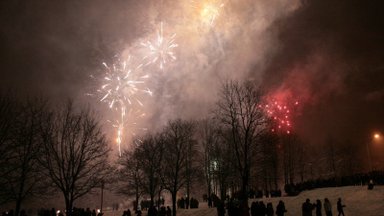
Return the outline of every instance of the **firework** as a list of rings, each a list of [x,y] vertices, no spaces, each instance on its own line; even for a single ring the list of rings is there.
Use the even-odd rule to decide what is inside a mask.
[[[270,100],[272,101],[268,102],[264,105],[260,105],[260,106],[271,119],[274,123],[274,126],[272,130],[274,132],[278,130],[283,131],[289,135],[292,131],[292,120],[291,116],[293,109],[294,111],[294,106],[298,106],[298,100],[293,103],[288,103],[286,104],[282,102],[280,102],[276,100]]]
[[[211,26],[213,26],[223,7],[224,7],[224,3],[220,0],[193,0],[192,3],[196,9],[203,23],[205,23]]]
[[[130,131],[132,137],[136,137],[136,131],[140,130],[145,131],[148,129],[144,127],[138,127],[138,122],[137,122],[140,118],[144,118],[146,115],[145,113],[138,109],[133,108],[129,108],[128,112],[124,107],[121,111],[120,116],[119,118],[113,121],[112,120],[108,120],[109,123],[111,123],[112,127],[116,128],[116,142],[118,146],[119,154],[121,157],[121,146],[122,142],[126,137],[125,131]]]
[[[141,43],[149,52],[149,54],[145,56],[144,57],[143,59],[146,63],[147,61],[146,65],[153,64],[158,64],[160,69],[163,70],[164,66],[170,62],[177,60],[174,50],[179,45],[175,43],[175,40],[176,34],[172,34],[170,37],[164,36],[163,27],[163,22],[161,22],[160,27],[157,32],[157,36],[155,40],[151,41],[148,40],[148,41]]]
[[[146,115],[142,110],[134,108],[130,108],[128,111],[124,112],[124,116],[122,116],[117,120],[108,120],[109,123],[115,128],[116,128],[118,132],[120,129],[124,129],[129,131],[132,137],[136,136],[136,131],[146,131],[147,129],[148,128],[139,126],[139,123],[140,119],[144,118]],[[123,139],[123,134],[121,133],[117,133],[117,139],[115,140],[119,140],[119,136],[120,134],[120,139]]]
[[[136,103],[142,106],[142,102],[139,98],[140,93],[153,94],[149,89],[145,87],[145,81],[150,77],[146,74],[143,74],[141,69],[142,64],[135,67],[132,66],[131,57],[129,57],[126,61],[122,61],[119,59],[114,63],[110,66],[104,62],[103,64],[105,68],[105,73],[104,77],[102,81],[103,83],[101,87],[98,91],[102,96],[100,101],[108,103],[110,108],[118,109],[122,107]]]
[[[105,71],[101,80],[101,86],[97,91],[97,95],[101,95],[99,101],[102,102],[107,103],[110,109],[119,113],[117,120],[111,121],[113,127],[116,128],[116,142],[118,146],[119,153],[121,156],[121,147],[127,127],[126,124],[130,116],[131,118],[131,111],[133,107],[137,106],[141,107],[143,104],[140,98],[143,94],[153,95],[150,89],[146,87],[146,81],[149,77],[148,75],[143,73],[142,64],[135,66],[130,56],[126,60],[122,60],[119,58],[112,64],[103,63]],[[127,113],[127,109],[129,109],[128,116]]]

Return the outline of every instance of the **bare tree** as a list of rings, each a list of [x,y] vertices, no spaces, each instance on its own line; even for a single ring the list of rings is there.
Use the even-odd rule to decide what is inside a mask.
[[[337,158],[335,146],[335,142],[331,136],[329,135],[326,141],[325,146],[325,152],[324,152],[327,159],[328,164],[330,173],[330,176],[336,178],[337,174],[336,169],[336,160]]]
[[[188,143],[186,159],[186,165],[185,169],[186,177],[186,181],[185,185],[186,191],[186,197],[187,201],[185,206],[188,210],[189,207],[191,195],[191,190],[193,185],[202,175],[202,173],[199,166],[199,162],[200,153],[197,149],[197,141],[194,139],[189,142]]]
[[[306,171],[306,169],[310,164],[308,160],[308,153],[306,145],[301,141],[300,140],[297,150],[298,150],[297,155],[297,163],[298,173],[300,177],[300,181],[303,182],[304,182]]]
[[[195,128],[194,123],[180,119],[176,120],[170,121],[164,131],[165,141],[165,145],[163,161],[162,165],[161,179],[163,187],[171,193],[172,197],[172,206],[173,216],[176,216],[176,196],[178,191],[185,185],[187,181],[187,177],[186,168],[188,161],[188,149],[191,142],[196,142],[193,140],[194,132]]]
[[[283,158],[283,163],[285,184],[289,184],[293,185],[297,179],[296,174],[299,174],[301,182],[303,181],[305,168],[309,163],[307,161],[305,147],[304,143],[296,133],[291,133],[289,134],[281,134],[281,142]]]
[[[0,98],[0,156],[1,154],[0,161],[0,188],[3,188],[0,191],[0,204],[8,202],[10,197],[7,191],[7,176],[10,171],[8,165],[13,156],[11,152],[12,148],[11,146],[12,134],[13,120],[16,118],[20,111],[19,104],[11,96],[1,95]]]
[[[117,190],[119,194],[130,196],[134,196],[135,198],[134,209],[136,210],[138,206],[140,197],[141,197],[142,193],[141,187],[144,177],[142,170],[141,163],[138,157],[134,153],[134,149],[133,151],[125,150],[122,155],[119,159],[118,164],[119,162],[120,168],[118,174],[119,184]],[[139,142],[137,139],[135,142]]]
[[[200,138],[199,140],[202,146],[203,151],[202,166],[204,171],[204,175],[207,186],[208,199],[211,199],[213,179],[214,179],[214,174],[212,171],[212,164],[214,161],[214,155],[213,157],[215,143],[217,143],[219,139],[219,135],[217,129],[216,131],[215,125],[211,119],[204,119],[199,123],[198,132]]]
[[[233,81],[231,81],[224,84],[219,95],[219,101],[217,102],[216,117],[225,129],[231,130],[231,136],[228,142],[230,148],[235,154],[236,163],[235,163],[237,171],[241,178],[241,197],[244,213],[248,207],[248,198],[247,194],[250,178],[251,158],[259,137],[265,129],[266,120],[260,107],[261,98],[260,93],[251,83],[240,84]]]
[[[278,188],[278,148],[279,138],[277,134],[269,131],[265,133],[264,133],[261,138],[261,145],[260,165],[262,166],[262,170],[264,181],[264,188],[267,190],[277,190]]]
[[[2,188],[3,193],[7,193],[9,200],[15,202],[15,215],[19,215],[22,203],[24,200],[33,196],[40,196],[48,190],[46,181],[42,174],[38,165],[39,150],[41,146],[41,136],[40,127],[43,117],[46,113],[46,102],[41,100],[27,100],[27,103],[20,103],[19,114],[13,119],[11,144],[10,149],[10,154],[11,156],[7,161],[5,177],[6,186]]]
[[[219,135],[219,140],[213,144],[213,151],[212,153],[213,161],[211,161],[211,166],[210,168],[213,173],[214,182],[218,182],[220,193],[220,197],[223,202],[226,198],[227,192],[229,188],[229,183],[232,182],[237,181],[238,177],[236,174],[236,169],[234,161],[236,161],[235,155],[233,154],[233,150],[231,149],[231,145],[226,144],[227,141],[230,140],[231,135],[230,131],[224,131],[220,128],[217,132]]]
[[[143,178],[141,182],[141,186],[145,193],[149,194],[150,198],[151,206],[155,205],[154,204],[154,199],[156,194],[160,193],[161,187],[160,175],[161,171],[161,166],[158,165],[162,163],[164,148],[164,139],[162,134],[150,135],[152,134],[147,134],[142,140],[142,141],[134,151],[135,156],[138,161],[140,165],[140,169],[142,170]]]
[[[213,118],[203,119],[200,123],[198,130],[203,152],[202,164],[204,172],[205,179],[207,186],[208,198],[211,199],[211,195],[214,194],[219,195],[222,201],[224,201],[229,188],[229,183],[233,176],[234,171],[232,161],[233,152],[231,150],[225,143],[228,139],[227,139],[229,132],[221,129],[219,124]]]
[[[101,185],[105,176],[110,171],[108,161],[108,155],[110,150],[108,144],[99,124],[91,114],[89,110],[78,112],[75,111],[72,102],[68,102],[64,107],[48,116],[42,126],[42,142],[43,140],[42,155],[40,158],[40,164],[44,167],[45,173],[52,181],[55,186],[61,191],[65,199],[66,211],[68,215],[72,215],[72,209],[74,201],[91,191],[92,189]]]

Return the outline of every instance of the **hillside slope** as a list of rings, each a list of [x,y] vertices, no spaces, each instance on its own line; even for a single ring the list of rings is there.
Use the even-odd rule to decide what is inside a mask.
[[[289,216],[297,216],[301,215],[301,205],[308,197],[313,203],[319,198],[322,202],[326,196],[331,201],[333,210],[333,215],[337,215],[336,206],[337,199],[341,197],[343,202],[346,206],[345,213],[348,216],[384,216],[384,186],[376,186],[373,190],[369,191],[365,186],[349,186],[347,187],[323,188],[309,191],[305,191],[295,197],[270,198],[258,199],[264,201],[264,203],[271,202],[273,203],[274,209],[280,199],[284,201],[288,211],[286,215]],[[216,210],[207,208],[204,202],[201,207],[201,208],[193,210],[178,210],[178,216],[217,216]],[[250,200],[251,203],[254,200]]]

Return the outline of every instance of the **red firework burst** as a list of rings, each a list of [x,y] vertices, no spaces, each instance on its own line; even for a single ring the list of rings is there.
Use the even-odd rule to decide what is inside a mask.
[[[290,134],[292,131],[292,113],[294,112],[295,108],[299,103],[298,101],[293,101],[295,102],[290,101],[287,103],[282,102],[275,99],[270,99],[272,100],[265,100],[267,101],[264,105],[260,105],[260,106],[271,119],[273,121],[272,132],[281,131],[285,133]]]

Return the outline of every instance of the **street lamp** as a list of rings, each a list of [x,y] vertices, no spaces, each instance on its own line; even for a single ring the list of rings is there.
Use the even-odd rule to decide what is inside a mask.
[[[372,166],[371,155],[369,146],[369,142],[368,141],[366,145],[367,149],[368,160],[369,168],[369,172],[372,172]]]
[[[104,181],[102,181],[101,184],[101,198],[100,203],[101,201],[100,206],[100,214],[103,215],[103,202],[104,188]]]
[[[367,151],[369,166],[369,170],[370,172],[374,171],[372,169],[372,160],[371,155],[370,146],[369,146],[371,142],[367,142],[366,147],[367,147]],[[374,133],[372,137],[374,138],[372,139],[378,141],[382,138],[381,137],[380,133]]]

